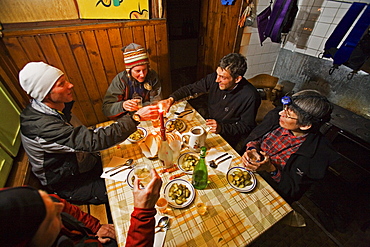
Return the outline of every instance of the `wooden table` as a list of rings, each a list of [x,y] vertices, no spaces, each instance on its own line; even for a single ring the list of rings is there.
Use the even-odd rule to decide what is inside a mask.
[[[205,190],[196,190],[196,196],[194,202],[187,207],[182,209],[169,208],[166,213],[171,219],[171,226],[167,233],[164,245],[173,247],[182,246],[243,246],[247,245],[293,210],[274,189],[261,177],[256,172],[257,184],[255,189],[248,193],[241,193],[234,190],[228,183],[224,174],[208,167],[210,184]],[[131,188],[124,182],[106,179],[106,184],[112,215],[116,230],[118,246],[124,246],[129,225],[130,215],[133,210],[133,197]],[[119,145],[101,152],[103,166],[107,166],[113,156],[132,158],[139,161],[146,160],[138,144],[132,144],[127,140]],[[209,133],[206,142],[207,150],[213,148],[235,155],[230,166],[241,166],[241,158],[220,135]],[[183,118],[187,125],[187,132],[192,126],[205,125],[205,121],[196,111]],[[208,212],[203,217],[197,213],[196,204],[200,201],[208,203]],[[171,174],[166,173],[162,175],[163,184],[162,191],[169,179],[170,175],[180,173],[181,169]],[[158,159],[150,160],[158,172],[163,166]],[[177,108],[186,104],[186,108],[192,107],[185,101],[172,107],[170,113],[175,112]],[[151,121],[141,123],[140,126],[152,130]],[[191,182],[191,174],[180,177]],[[104,127],[112,122],[107,122],[99,125]]]

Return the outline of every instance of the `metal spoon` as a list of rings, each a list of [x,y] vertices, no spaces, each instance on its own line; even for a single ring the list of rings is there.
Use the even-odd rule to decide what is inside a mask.
[[[209,160],[210,167],[214,168],[218,168],[217,167],[216,161],[223,157],[226,157],[224,156],[228,155],[228,153],[226,153],[222,154],[221,156],[219,156],[216,158],[210,161]]]
[[[105,171],[105,173],[107,173],[115,170],[124,166],[130,166],[133,161],[133,159],[128,159],[124,164],[116,166],[116,167],[110,169]]]
[[[155,228],[159,227],[159,229],[154,233],[156,233],[162,230],[162,229],[167,227],[169,223],[169,217],[167,216],[165,216],[161,218],[158,222],[157,226]]]

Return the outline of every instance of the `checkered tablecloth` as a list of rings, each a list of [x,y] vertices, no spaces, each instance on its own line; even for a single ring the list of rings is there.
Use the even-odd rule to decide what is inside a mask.
[[[182,209],[168,208],[166,213],[171,219],[171,225],[166,235],[164,246],[172,247],[185,246],[197,247],[202,246],[246,246],[290,212],[292,208],[272,188],[263,178],[256,174],[257,182],[256,188],[248,193],[241,193],[234,190],[228,183],[224,173],[208,168],[210,182],[206,190],[196,190],[196,195],[193,203]],[[106,185],[113,219],[117,235],[118,246],[125,246],[126,237],[130,222],[130,215],[133,210],[133,192],[126,182],[122,182],[106,179]],[[158,159],[146,159],[137,143],[133,144],[127,140],[121,144],[101,152],[103,166],[107,166],[113,156],[129,158],[139,161],[151,162],[158,172],[163,167]],[[241,158],[220,135],[209,133],[206,142],[207,150],[215,148],[219,151],[227,152],[234,155],[231,166],[241,166]],[[205,120],[195,111],[183,118],[187,125],[186,133],[191,127],[201,125],[205,128]],[[208,211],[203,217],[197,213],[196,204],[201,201],[208,205]],[[177,109],[185,106],[192,109],[190,105],[185,101],[171,107],[170,118]],[[166,173],[162,175],[163,183],[162,191],[170,176],[182,172],[180,170],[170,174]],[[150,120],[139,125],[151,131],[152,127]],[[191,174],[180,177],[191,182]],[[112,122],[106,122],[99,126],[107,125]]]

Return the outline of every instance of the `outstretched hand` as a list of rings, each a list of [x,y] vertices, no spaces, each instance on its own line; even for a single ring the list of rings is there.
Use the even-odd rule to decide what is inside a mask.
[[[162,108],[166,114],[168,112],[174,101],[174,100],[171,96],[170,98],[163,100],[162,100],[157,103],[162,105]]]
[[[158,106],[154,105],[150,105],[139,109],[136,113],[139,114],[142,121],[148,121],[154,119],[158,119],[159,115],[158,110]]]

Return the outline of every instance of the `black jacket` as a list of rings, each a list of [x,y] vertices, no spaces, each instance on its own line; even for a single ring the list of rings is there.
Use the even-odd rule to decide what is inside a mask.
[[[324,178],[328,166],[333,162],[339,158],[339,156],[332,146],[328,139],[319,133],[309,133],[306,139],[295,153],[291,155],[281,173],[281,179],[279,183],[275,182],[267,172],[260,173],[280,195],[289,202],[297,201],[313,183],[315,181]],[[251,133],[246,140],[246,143],[261,137],[266,134],[279,127],[279,111],[283,109],[281,107],[277,107],[267,114],[261,124],[256,127]]]
[[[204,78],[192,84],[187,85],[179,89],[171,94],[170,97],[174,97],[175,101],[191,96],[202,93],[208,93],[208,111],[210,119],[215,119],[221,126],[221,130],[220,134],[229,144],[235,148],[236,143],[241,139],[246,137],[256,125],[255,118],[259,107],[261,103],[261,98],[255,87],[244,78],[239,82],[237,87],[230,91],[220,90],[217,82],[216,81],[217,73],[213,73],[208,75]]]

